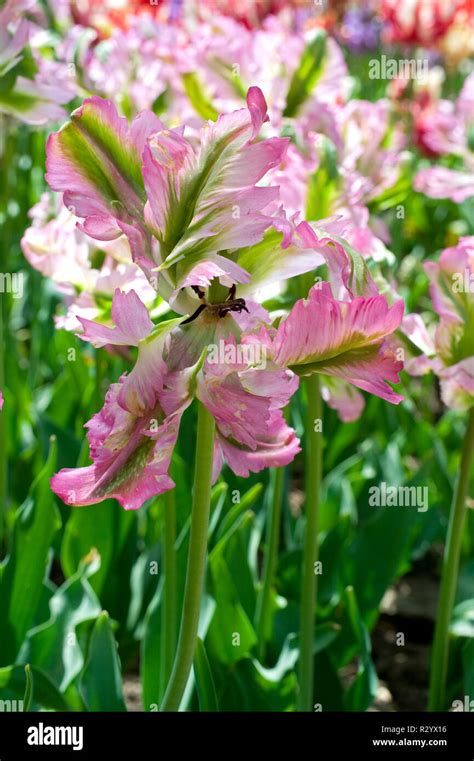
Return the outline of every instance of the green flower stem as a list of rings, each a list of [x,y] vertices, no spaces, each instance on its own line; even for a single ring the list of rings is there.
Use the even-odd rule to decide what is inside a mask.
[[[466,509],[466,499],[468,491],[471,467],[474,451],[474,406],[470,411],[462,450],[459,474],[450,514],[444,554],[440,593],[432,654],[428,710],[433,711],[441,711],[445,709],[445,693],[449,654],[449,627],[457,585],[462,535],[463,526]]]
[[[201,599],[204,585],[207,550],[215,426],[213,417],[203,404],[198,403],[198,416],[194,484],[192,514],[187,567],[181,623],[178,644],[172,673],[161,706],[161,711],[178,711],[192,666],[197,639]]]
[[[315,431],[315,420],[322,420],[322,401],[318,374],[313,374],[304,380],[307,397],[306,456],[305,479],[305,499],[306,521],[302,573],[302,585],[300,609],[300,649],[299,672],[299,711],[312,711],[313,707],[314,634],[317,585],[317,577],[315,571],[315,564],[318,554],[318,528],[320,497],[320,489],[322,474],[322,431]]]
[[[269,627],[269,620],[271,613],[271,591],[273,586],[277,560],[281,518],[285,472],[285,468],[276,468],[271,471],[272,494],[268,504],[266,540],[266,550],[264,562],[263,579],[257,602],[255,621],[258,640],[258,655],[260,662],[264,661],[266,648],[266,637]]]
[[[163,593],[162,640],[162,655],[161,659],[162,669],[161,679],[163,685],[167,685],[173,666],[174,657],[176,650],[177,628],[177,584],[176,565],[177,561],[176,550],[176,506],[174,489],[164,494],[164,522],[163,555],[164,584]]]

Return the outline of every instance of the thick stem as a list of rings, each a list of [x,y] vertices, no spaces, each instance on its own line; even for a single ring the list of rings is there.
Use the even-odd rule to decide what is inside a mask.
[[[193,661],[197,637],[202,593],[204,585],[207,551],[215,425],[212,416],[205,406],[199,402],[196,447],[196,454],[192,514],[187,567],[183,605],[179,638],[173,669],[160,710],[165,711],[178,711],[187,684]]]
[[[285,468],[276,468],[271,472],[272,493],[268,508],[267,521],[266,544],[262,584],[257,602],[255,621],[258,640],[258,653],[259,659],[262,663],[265,657],[267,635],[269,627],[269,621],[271,613],[271,591],[273,586],[277,560],[280,530]]]
[[[454,494],[449,520],[443,563],[440,592],[432,654],[431,673],[428,710],[433,711],[441,711],[445,709],[445,693],[449,654],[449,627],[456,591],[458,575],[463,526],[466,509],[466,499],[469,486],[470,473],[474,450],[474,406],[470,411],[462,449],[460,467],[457,485]]]
[[[164,582],[163,593],[162,638],[161,669],[162,667],[161,677],[163,686],[167,684],[171,674],[176,650],[177,628],[177,586],[176,563],[176,506],[174,490],[169,490],[164,497],[164,522],[163,555]]]
[[[318,526],[322,469],[322,401],[318,376],[315,374],[305,379],[307,398],[306,439],[305,498],[306,519],[302,574],[302,585],[300,611],[300,649],[299,672],[299,710],[304,711],[313,711],[314,634],[317,584],[317,578],[315,565],[318,555]]]

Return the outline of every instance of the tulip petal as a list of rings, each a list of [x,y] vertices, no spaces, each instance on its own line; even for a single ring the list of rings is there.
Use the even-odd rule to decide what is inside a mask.
[[[118,396],[118,403],[125,409],[137,416],[145,414],[146,410],[154,407],[162,390],[167,368],[163,355],[164,349],[170,332],[180,324],[181,318],[164,321],[155,326],[150,334],[141,340],[138,345],[138,356],[133,370],[125,376],[122,387]]]
[[[341,421],[346,423],[356,421],[362,413],[365,406],[365,401],[363,396],[351,385],[340,378],[325,376],[321,389],[322,397],[329,407],[336,410]]]
[[[202,129],[198,151],[178,130],[163,130],[150,137],[143,156],[143,175],[149,200],[147,219],[161,245],[161,269],[170,268],[187,257],[193,257],[194,265],[204,259],[207,254],[230,248],[238,248],[258,242],[271,223],[271,218],[258,212],[276,198],[277,188],[260,188],[255,185],[267,171],[280,163],[287,147],[288,139],[276,138],[251,143],[267,112],[263,95],[255,88],[251,88],[248,95],[248,107],[219,117],[215,123],[209,122]]]
[[[307,375],[316,372],[340,377],[361,388],[397,404],[402,399],[383,380],[398,381],[397,373],[402,369],[403,363],[396,360],[390,345],[385,340],[399,325],[403,315],[403,302],[398,302],[390,308],[383,296],[367,298],[359,297],[349,302],[335,301],[328,283],[321,283],[311,289],[308,299],[297,301],[287,318],[280,324],[273,344],[274,360],[279,365],[288,367],[300,375]]]
[[[117,327],[111,328],[105,325],[80,317],[78,319],[84,328],[83,339],[88,340],[97,348],[110,344],[128,346],[137,346],[142,339],[149,335],[154,326],[149,316],[147,308],[133,289],[125,293],[116,288],[112,303],[112,319]]]
[[[91,457],[94,464],[83,468],[62,470],[51,479],[52,490],[66,503],[73,505],[90,505],[109,498],[116,498],[125,509],[137,509],[148,499],[173,488],[174,484],[168,475],[168,469],[178,433],[182,407],[164,418],[160,408],[150,411],[142,417],[137,417],[126,411],[117,403],[123,380],[109,388],[103,409],[87,423]]]
[[[144,210],[146,195],[141,170],[142,154],[146,139],[150,133],[163,128],[160,120],[152,114],[144,113],[137,116],[130,128],[126,119],[119,116],[113,102],[94,96],[85,100],[81,107],[71,114],[71,120],[58,131],[50,136],[47,145],[46,178],[52,190],[63,191],[65,204],[76,216],[86,218],[82,228],[88,233],[102,239],[109,240],[127,231],[121,226],[138,224],[144,228]]]
[[[444,404],[459,411],[466,411],[474,405],[474,355],[454,365],[442,369],[439,372],[441,383],[441,393]]]
[[[266,429],[264,433],[260,434],[255,443],[255,449],[247,448],[221,435],[218,430],[216,445],[221,457],[236,475],[246,478],[252,473],[257,473],[268,467],[283,467],[289,464],[300,450],[299,441],[293,429],[287,425],[281,412],[274,410],[266,421]]]
[[[297,388],[298,380],[292,373],[274,367],[270,369],[247,369],[245,361],[241,361],[213,364],[208,361],[199,376],[196,395],[210,410],[216,421],[216,461],[214,469],[215,475],[219,470],[219,464],[225,461],[237,475],[247,477],[250,472],[257,472],[269,466],[282,466],[288,464],[300,450],[299,443],[294,431],[287,425],[281,411]],[[236,344],[233,339],[226,343],[230,347]]]
[[[474,179],[472,173],[451,170],[444,167],[438,166],[419,171],[414,180],[413,185],[414,189],[425,194],[433,198],[448,198],[452,200],[456,203],[461,203],[474,195]]]

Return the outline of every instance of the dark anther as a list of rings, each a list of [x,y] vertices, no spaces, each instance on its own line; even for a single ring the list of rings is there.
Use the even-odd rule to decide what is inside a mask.
[[[196,319],[206,308],[215,314],[220,318],[224,317],[230,312],[235,312],[240,313],[244,311],[248,313],[249,311],[243,298],[234,298],[236,290],[236,286],[232,285],[227,298],[224,302],[216,304],[211,304],[205,301],[203,301],[191,316],[182,321],[180,325],[188,324]],[[200,299],[204,299],[204,294],[198,286],[192,286],[192,289],[196,292]]]
[[[224,317],[227,313],[232,312],[236,312],[240,313],[244,310],[248,313],[248,309],[243,298],[236,299],[228,300],[224,303],[217,305],[213,305],[217,309],[217,313],[219,317]]]

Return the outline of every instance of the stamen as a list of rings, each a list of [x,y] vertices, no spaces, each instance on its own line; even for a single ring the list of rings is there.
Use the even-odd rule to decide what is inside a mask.
[[[208,303],[203,303],[199,305],[199,306],[191,316],[180,323],[182,325],[187,324],[195,320],[208,305],[206,304]]]
[[[201,314],[204,309],[208,309],[220,318],[225,317],[228,313],[233,312],[241,313],[243,311],[250,313],[243,298],[234,298],[236,290],[235,283],[230,289],[226,301],[215,304],[211,304],[206,301],[203,301],[191,316],[187,318],[180,323],[181,325],[188,324],[196,319]],[[191,286],[194,291],[196,292],[200,299],[204,299],[204,294],[198,286]]]

